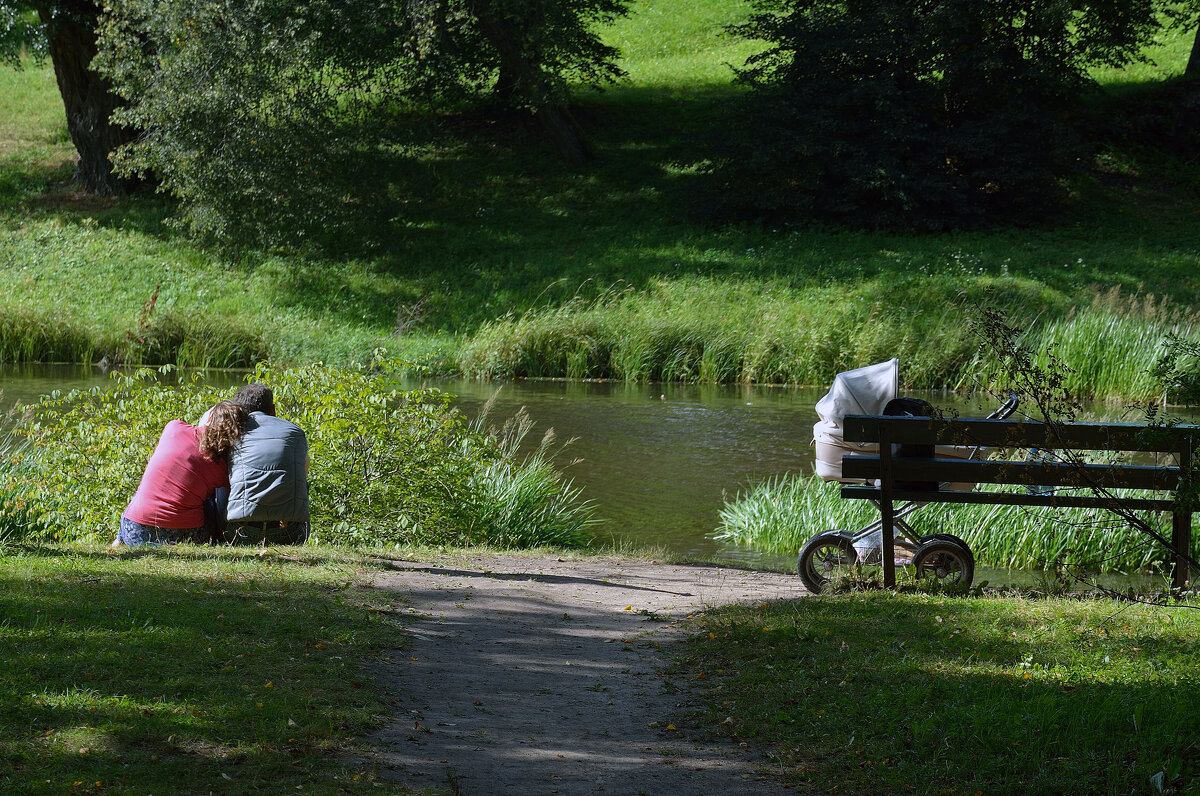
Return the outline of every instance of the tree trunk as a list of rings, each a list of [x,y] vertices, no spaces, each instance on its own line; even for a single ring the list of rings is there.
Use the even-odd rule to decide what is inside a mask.
[[[106,196],[122,193],[122,183],[113,173],[109,154],[118,146],[132,140],[131,133],[110,121],[112,113],[121,103],[107,82],[89,67],[97,52],[95,31],[100,8],[87,0],[65,0],[51,6],[39,8],[39,15],[45,26],[49,50],[66,113],[68,131],[79,155],[75,176],[87,192]]]
[[[567,108],[554,100],[553,93],[539,67],[527,59],[502,19],[491,14],[485,3],[475,3],[474,14],[484,35],[496,50],[500,59],[499,77],[497,90],[502,100],[513,105],[525,105],[565,158],[575,162],[582,162],[595,158],[595,153],[583,130]]]
[[[1185,77],[1196,79],[1200,79],[1200,28],[1199,26],[1193,41],[1193,45],[1185,71]]]

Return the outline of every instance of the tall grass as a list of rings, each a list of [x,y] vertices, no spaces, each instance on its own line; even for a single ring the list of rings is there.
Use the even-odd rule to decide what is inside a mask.
[[[1094,572],[1134,572],[1165,567],[1169,559],[1166,550],[1113,518],[1111,513],[1101,510],[1069,509],[930,503],[912,515],[911,522],[920,533],[953,533],[967,541],[980,565],[1029,569],[1044,568],[1058,561]],[[838,484],[822,482],[817,476],[789,476],[774,478],[738,495],[721,509],[716,538],[772,553],[794,556],[812,536],[821,531],[836,528],[855,532],[878,519],[878,510],[867,501],[841,499]],[[1193,533],[1192,555],[1200,554],[1200,533]],[[1169,537],[1169,517],[1153,520]]]
[[[1064,387],[1074,395],[1105,400],[1125,399],[1144,402],[1165,397],[1149,372],[1169,334],[1195,341],[1200,339],[1200,321],[1194,309],[1179,307],[1151,296],[1124,296],[1117,287],[1095,295],[1091,303],[1058,317],[1043,320],[1027,330],[1024,342],[1031,350],[1038,352],[1037,362],[1045,368],[1051,353],[1071,369],[1065,374]],[[998,377],[996,357],[977,356],[963,368],[959,386],[971,386],[995,381]]]
[[[967,328],[976,300],[1005,306],[1027,325],[1026,343],[1036,351],[1052,350],[1072,368],[1067,386],[1076,396],[1146,400],[1156,397],[1156,386],[1147,373],[1167,333],[1200,340],[1200,328],[1190,313],[1151,298],[1123,298],[1119,290],[1109,291],[1078,310],[1028,281],[1005,277],[977,280],[969,288],[953,285],[940,276],[910,276],[837,287],[792,288],[780,282],[734,282],[700,279],[660,281],[643,290],[614,290],[588,302],[580,299],[486,324],[463,346],[456,367],[474,376],[600,378],[639,381],[743,382],[824,385],[840,371],[898,356],[902,361],[902,379],[914,388],[978,387],[998,380],[995,358],[981,350]]]
[[[0,306],[0,363],[18,363],[35,361],[78,362],[90,362],[100,343],[93,334],[74,320],[63,309],[49,310],[19,306]]]
[[[0,551],[8,542],[38,536],[44,529],[44,524],[26,491],[9,485],[20,482],[13,476],[16,469],[28,466],[27,460],[33,451],[28,440],[14,436],[11,432],[9,418],[3,418],[4,431],[0,431],[0,485],[0,519]]]
[[[586,531],[597,524],[592,503],[582,499],[581,490],[559,471],[556,459],[563,449],[555,446],[555,436],[551,428],[531,451],[522,451],[534,422],[522,409],[494,433],[499,445],[499,456],[481,466],[471,478],[470,485],[475,505],[471,515],[478,529],[491,545],[519,549],[538,546],[578,547],[587,545]],[[474,422],[475,429],[482,431],[490,408],[486,405]]]

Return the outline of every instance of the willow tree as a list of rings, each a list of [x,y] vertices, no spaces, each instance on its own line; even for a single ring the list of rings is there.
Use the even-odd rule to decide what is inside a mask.
[[[569,111],[569,83],[605,84],[620,77],[615,50],[600,41],[595,27],[623,13],[628,0],[315,0],[259,0],[219,5],[202,0],[128,0],[114,6],[103,22],[99,66],[129,105],[117,117],[145,133],[119,153],[118,166],[123,174],[153,172],[163,188],[181,199],[185,217],[195,230],[223,239],[278,245],[293,245],[300,236],[326,234],[377,208],[362,196],[358,178],[380,152],[379,127],[363,123],[399,109],[407,113],[479,105],[519,112],[537,121],[565,157],[587,159],[591,147]]]

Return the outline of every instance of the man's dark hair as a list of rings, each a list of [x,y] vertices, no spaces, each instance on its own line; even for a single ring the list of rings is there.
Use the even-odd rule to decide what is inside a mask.
[[[272,390],[265,385],[258,383],[253,383],[239,389],[232,400],[250,412],[258,411],[272,416],[276,414]]]

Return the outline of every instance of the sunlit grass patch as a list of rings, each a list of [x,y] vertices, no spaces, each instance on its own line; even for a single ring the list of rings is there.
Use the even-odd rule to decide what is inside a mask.
[[[821,597],[710,612],[701,619],[691,640],[680,646],[677,673],[691,680],[704,703],[695,720],[703,728],[768,746],[772,770],[791,784],[822,789],[835,782],[839,793],[995,794],[1192,792],[1200,772],[1200,753],[1191,719],[1200,702],[1193,685],[1200,677],[1196,648],[1200,614],[1189,608],[1118,605],[1105,600],[1036,600],[1013,596],[966,599],[876,592]]]

